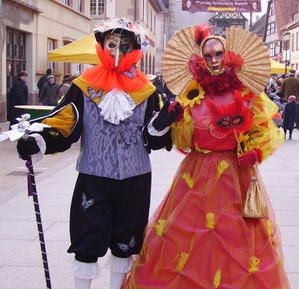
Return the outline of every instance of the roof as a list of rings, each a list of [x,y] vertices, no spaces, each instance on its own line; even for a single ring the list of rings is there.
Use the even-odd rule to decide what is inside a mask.
[[[257,20],[252,26],[250,30],[252,32],[259,36],[263,36],[265,28],[266,22],[267,14],[265,14]]]
[[[284,32],[285,29],[286,30],[290,30],[295,28],[299,26],[299,20],[296,20],[292,21],[282,28]]]
[[[282,0],[273,0],[275,17],[276,17],[277,30],[279,35],[279,38],[282,39],[283,33],[282,29],[291,21],[291,16],[294,12],[298,11],[299,5],[299,0],[286,0],[288,1]]]
[[[218,20],[236,20],[247,21],[247,19],[242,13],[238,12],[218,12],[216,15],[209,19],[211,20],[208,21],[212,22],[212,23],[217,21]]]

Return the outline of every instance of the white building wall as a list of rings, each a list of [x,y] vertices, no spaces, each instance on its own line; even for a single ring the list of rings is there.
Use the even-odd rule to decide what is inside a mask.
[[[90,6],[90,0],[85,0],[84,13],[78,12],[78,0],[74,0],[72,8],[64,5],[62,0],[58,1],[46,0],[36,1],[38,0],[23,0],[22,3],[26,3],[35,7],[40,10],[40,13],[33,9],[27,8],[20,4],[16,5],[12,2],[8,1],[0,1],[0,48],[1,52],[0,71],[1,74],[0,81],[1,86],[0,91],[0,121],[6,120],[6,98],[8,89],[6,86],[7,70],[6,65],[6,31],[8,27],[14,30],[19,30],[26,33],[26,69],[29,75],[27,82],[30,96],[29,103],[35,103],[36,99],[37,89],[36,85],[40,76],[45,73],[48,62],[47,54],[48,50],[48,38],[55,40],[58,48],[64,45],[63,40],[76,40],[84,36],[90,32],[90,20],[89,16]],[[64,71],[63,63],[57,63],[56,75],[61,76]],[[77,65],[71,64],[71,72],[75,72]]]

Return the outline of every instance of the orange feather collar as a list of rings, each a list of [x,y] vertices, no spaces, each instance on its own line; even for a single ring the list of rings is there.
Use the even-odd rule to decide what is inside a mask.
[[[145,86],[148,82],[146,75],[135,67],[135,66],[143,56],[141,50],[134,50],[131,52],[127,53],[121,58],[119,66],[115,68],[114,65],[114,60],[112,56],[97,43],[96,50],[101,63],[95,66],[84,71],[82,76],[87,82],[90,86],[97,90],[103,89],[105,91],[109,91],[114,88],[120,89],[126,92],[131,91],[136,91],[140,89]]]

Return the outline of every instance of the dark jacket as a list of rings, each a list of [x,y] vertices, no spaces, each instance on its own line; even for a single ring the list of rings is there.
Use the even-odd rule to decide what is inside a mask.
[[[54,106],[57,105],[57,102],[59,98],[58,95],[59,89],[59,85],[55,83],[51,84],[47,83],[43,86],[41,93],[40,94],[40,100],[43,104],[44,105]]]
[[[26,105],[28,100],[28,87],[25,81],[21,80],[22,79],[17,79],[15,82],[8,95],[8,120],[11,120],[13,124],[14,122],[13,120],[21,114],[21,111],[15,108],[16,105]]]
[[[285,109],[283,113],[283,128],[286,130],[291,130],[294,128],[294,124],[296,119],[296,104],[295,102],[291,102],[286,104]]]
[[[50,75],[46,74],[44,75],[42,75],[39,80],[37,84],[38,90],[39,88],[38,98],[40,101],[40,95],[43,87],[47,82],[47,77]]]
[[[282,87],[279,96],[287,100],[290,95],[295,95],[298,102],[299,98],[299,79],[294,77],[290,77],[282,81]]]

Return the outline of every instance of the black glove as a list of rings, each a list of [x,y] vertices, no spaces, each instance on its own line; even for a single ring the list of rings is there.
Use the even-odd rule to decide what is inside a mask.
[[[25,135],[18,140],[17,147],[18,152],[21,159],[26,160],[32,155],[33,155],[39,152],[40,150],[40,149],[34,137],[33,137],[29,135]]]
[[[158,117],[154,120],[152,124],[155,129],[159,131],[160,131],[171,125],[176,120],[180,113],[181,113],[182,109],[179,103],[177,102],[173,105],[172,103],[170,106],[170,104],[167,100],[159,113]]]

